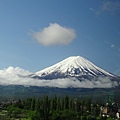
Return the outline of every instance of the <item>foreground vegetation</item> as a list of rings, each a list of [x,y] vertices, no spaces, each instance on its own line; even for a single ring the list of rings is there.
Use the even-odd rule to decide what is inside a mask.
[[[27,100],[23,100],[19,99],[18,101],[7,102],[1,103],[0,120],[107,120],[112,120],[112,118],[116,118],[115,113],[112,117],[103,117],[101,111],[101,106],[105,106],[100,101],[98,102],[94,102],[94,103],[89,99],[75,99],[71,98],[66,95],[66,96],[62,98],[55,96],[51,98],[50,99],[47,95],[43,97],[45,98],[34,98],[36,97],[30,98],[25,99]]]

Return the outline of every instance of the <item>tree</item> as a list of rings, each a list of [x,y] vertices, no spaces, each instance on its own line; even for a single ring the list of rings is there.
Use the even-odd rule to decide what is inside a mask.
[[[69,109],[69,97],[66,95],[64,99],[64,109]]]
[[[57,110],[57,96],[55,95],[50,101],[50,110],[52,111]]]
[[[50,102],[47,95],[46,97],[45,95],[43,104],[44,108],[43,106],[44,114],[44,120],[48,120],[49,118],[50,106]]]
[[[64,97],[61,101],[61,110],[64,110]]]
[[[61,101],[59,96],[57,99],[57,110],[59,110],[60,112],[61,108]]]
[[[35,111],[39,111],[40,109],[40,99],[36,99],[35,106]]]
[[[74,110],[74,102],[72,98],[70,98],[69,101],[69,110]]]
[[[35,109],[35,97],[33,97],[31,103],[31,110],[34,111]]]
[[[85,103],[86,109],[86,110],[90,112],[91,110],[91,104],[92,104],[90,99],[86,99],[84,105]]]

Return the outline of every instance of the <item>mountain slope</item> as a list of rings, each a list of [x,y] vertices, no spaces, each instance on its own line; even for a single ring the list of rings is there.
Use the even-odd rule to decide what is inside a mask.
[[[70,57],[52,66],[37,72],[31,77],[37,77],[47,79],[63,78],[68,77],[78,77],[76,78],[83,77],[90,78],[102,76],[116,77],[115,75],[111,74],[108,72],[98,67],[89,61],[84,58],[80,56],[72,56],[74,57]]]

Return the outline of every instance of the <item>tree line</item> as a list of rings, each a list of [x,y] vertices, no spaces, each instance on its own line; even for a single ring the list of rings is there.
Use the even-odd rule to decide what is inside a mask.
[[[42,98],[38,98],[32,97],[33,98],[28,98],[24,100],[19,99],[17,102],[12,103],[12,105],[11,105],[6,108],[8,112],[9,116],[13,117],[13,114],[15,118],[16,117],[20,116],[30,118],[25,120],[107,120],[101,116],[101,111],[100,109],[103,104],[99,101],[100,102],[94,102],[90,99],[86,98],[82,99],[83,98],[73,98],[66,95],[67,96],[62,97],[62,98],[55,95],[52,97],[48,97],[48,95],[46,95]],[[110,118],[108,119],[110,120]]]
[[[98,118],[100,114],[100,104],[93,104],[91,100],[89,99],[83,99],[83,100],[76,98],[71,98],[67,96],[67,95],[62,98],[56,96],[56,95],[51,98],[50,98],[46,95],[45,94],[44,98],[34,98],[36,97],[30,98],[25,99],[27,100],[22,100],[20,99],[12,105],[12,107],[16,107],[22,110],[27,110],[32,111],[29,115],[31,119],[32,120],[81,120],[88,120]]]

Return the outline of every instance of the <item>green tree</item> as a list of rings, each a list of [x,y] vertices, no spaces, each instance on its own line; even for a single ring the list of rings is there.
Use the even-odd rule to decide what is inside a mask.
[[[43,106],[44,104],[43,110],[44,108],[44,120],[48,120],[49,118],[50,106],[50,102],[47,95],[46,97],[45,95],[44,99],[44,103]]]
[[[57,110],[57,96],[55,95],[50,101],[50,110],[52,111]]]
[[[30,110],[31,110],[31,104],[32,98],[28,98],[25,100],[24,107],[25,109]]]
[[[86,110],[90,112],[91,110],[91,104],[92,104],[90,99],[85,99],[85,103],[84,103],[86,107]]]
[[[40,99],[36,99],[35,106],[35,111],[39,111],[40,109]]]
[[[34,111],[35,109],[35,97],[33,97],[31,103],[31,110]]]
[[[59,96],[57,99],[57,110],[61,110],[61,101]]]
[[[66,95],[64,99],[64,109],[69,109],[69,97]]]
[[[64,110],[64,98],[62,98],[61,103],[61,110]]]
[[[69,110],[74,110],[74,102],[72,98],[70,98],[69,101]]]

